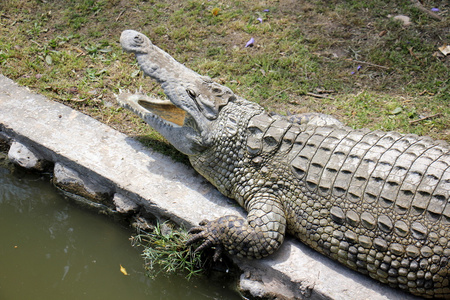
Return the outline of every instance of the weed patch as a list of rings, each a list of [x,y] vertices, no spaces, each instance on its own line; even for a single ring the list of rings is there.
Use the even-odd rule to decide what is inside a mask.
[[[175,230],[169,227],[166,223],[158,224],[150,231],[142,231],[131,238],[132,246],[143,248],[142,256],[143,256],[148,276],[153,278],[162,272],[176,274],[181,273],[185,274],[188,279],[203,272],[204,262],[200,253],[193,252],[192,248],[185,245],[188,238],[188,231],[180,230]]]

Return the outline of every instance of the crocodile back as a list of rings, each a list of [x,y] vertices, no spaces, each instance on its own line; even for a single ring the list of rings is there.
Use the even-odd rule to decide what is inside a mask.
[[[448,146],[425,137],[419,137],[412,135],[404,135],[394,132],[355,130],[345,127],[340,128],[305,126],[304,130],[297,137],[288,157],[293,173],[306,184],[309,190],[323,197],[332,198],[342,206],[342,202],[347,206],[369,211],[375,214],[386,214],[395,215],[396,219],[421,220],[430,226],[438,224],[450,225],[450,204],[448,204],[450,189],[450,154]],[[392,220],[392,224],[386,224],[385,229],[397,233],[394,224],[396,220]],[[425,237],[427,232],[417,233],[417,237]],[[373,223],[367,220],[367,225]]]
[[[383,131],[356,130],[343,126],[316,126],[309,124],[299,125],[290,123],[282,118],[277,119],[261,115],[251,119],[248,126],[247,153],[253,160],[277,168],[281,176],[287,179],[284,187],[277,186],[272,192],[282,195],[287,219],[288,231],[313,248],[353,269],[394,287],[399,287],[418,295],[434,297],[450,295],[448,261],[450,254],[450,206],[449,202],[450,184],[450,151],[447,143],[434,141],[429,138]]]

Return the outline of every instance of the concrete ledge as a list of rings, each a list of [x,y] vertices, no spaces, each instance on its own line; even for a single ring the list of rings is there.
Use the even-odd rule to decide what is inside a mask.
[[[198,224],[202,219],[214,219],[227,214],[245,215],[244,211],[233,202],[223,196],[212,186],[190,168],[153,151],[146,149],[136,141],[85,115],[63,105],[32,93],[26,88],[20,87],[11,80],[0,74],[0,139],[16,142],[26,147],[38,158],[42,158],[53,166],[64,167],[74,171],[84,178],[89,178],[104,194],[111,195],[107,204],[114,209],[132,211],[139,207],[144,208],[156,216],[168,219],[188,227]],[[284,299],[419,299],[388,287],[352,271],[326,258],[294,240],[288,238],[282,247],[275,255],[263,260],[252,261],[233,258],[243,271],[239,285],[255,297],[270,297]]]

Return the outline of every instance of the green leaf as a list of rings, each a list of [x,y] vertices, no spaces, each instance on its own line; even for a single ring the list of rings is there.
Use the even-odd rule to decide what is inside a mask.
[[[403,110],[402,107],[397,107],[389,113],[392,115],[396,115],[400,114]]]

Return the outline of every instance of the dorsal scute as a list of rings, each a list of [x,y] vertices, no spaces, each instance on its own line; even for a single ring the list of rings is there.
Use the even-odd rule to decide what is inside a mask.
[[[287,119],[280,117],[274,119],[276,120],[272,123],[270,125],[263,136],[262,151],[266,153],[271,153],[277,149],[281,146],[282,140],[286,133],[292,125]]]
[[[347,127],[317,127],[300,125],[301,131],[298,135],[287,157],[293,174],[300,180],[299,184],[305,185],[312,192],[324,197],[330,197],[347,202],[351,205],[369,205],[383,209],[391,209],[400,216],[427,214],[427,219],[432,222],[441,221],[450,223],[450,211],[449,198],[450,176],[449,149],[446,144],[437,143],[427,138],[390,132],[359,130],[353,130]]]
[[[263,114],[257,115],[250,119],[247,128],[247,152],[251,157],[256,156],[260,154],[262,149],[262,140],[263,136],[270,125],[275,120],[266,114],[264,112]]]

